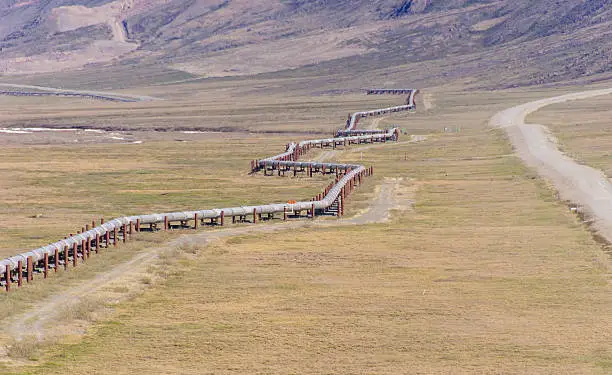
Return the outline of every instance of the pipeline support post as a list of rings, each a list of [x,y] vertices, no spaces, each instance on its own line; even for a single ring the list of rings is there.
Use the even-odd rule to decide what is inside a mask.
[[[45,253],[44,256],[44,279],[47,279],[48,275],[49,265],[49,258],[48,253]]]
[[[23,263],[21,259],[20,261],[19,259],[17,268],[18,274],[18,287],[21,287],[23,284]]]
[[[6,266],[5,266],[5,286],[6,292],[10,292],[11,280],[11,272],[10,267]]]
[[[73,267],[75,267],[77,266],[78,252],[77,246],[78,246],[76,242],[73,245]]]
[[[66,244],[64,247],[64,270],[67,270],[69,261],[69,248]]]
[[[33,260],[32,256],[28,256],[30,257],[27,257],[27,270],[26,279],[28,283],[33,280]]]
[[[59,249],[57,248],[55,248],[54,257],[54,271],[55,273],[58,271],[59,265]]]

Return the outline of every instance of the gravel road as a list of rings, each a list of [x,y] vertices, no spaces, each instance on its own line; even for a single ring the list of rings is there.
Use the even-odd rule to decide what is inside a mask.
[[[554,184],[562,199],[567,200],[579,205],[594,220],[593,224],[595,229],[610,242],[612,242],[612,185],[607,177],[600,171],[588,166],[579,164],[564,154],[558,149],[556,141],[545,126],[536,124],[525,124],[526,116],[546,106],[576,100],[588,99],[597,96],[612,94],[612,89],[604,89],[575,93],[531,102],[508,109],[498,113],[490,120],[491,126],[504,128],[507,133],[516,152],[527,165],[536,169],[539,174]]]

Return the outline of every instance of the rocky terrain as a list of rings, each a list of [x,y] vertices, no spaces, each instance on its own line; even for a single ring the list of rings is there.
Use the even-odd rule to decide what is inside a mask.
[[[513,1],[427,0],[151,0],[0,0],[0,73],[6,76],[86,69],[94,71],[123,69],[136,66],[184,72],[185,77],[219,77],[277,73],[300,76],[307,75],[346,77],[349,82],[357,75],[369,72],[364,81],[430,86],[456,83],[473,87],[507,87],[608,79],[612,71],[612,62],[609,52],[612,48],[612,4],[606,0]]]

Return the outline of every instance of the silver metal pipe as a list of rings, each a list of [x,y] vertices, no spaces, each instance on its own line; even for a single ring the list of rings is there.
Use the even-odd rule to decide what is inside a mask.
[[[15,270],[20,260],[24,265],[31,256],[34,263],[42,261],[45,255],[54,255],[56,248],[59,253],[63,253],[65,248],[72,249],[74,245],[80,246],[84,241],[95,240],[97,236],[101,237],[138,220],[142,224],[158,224],[166,221],[185,221],[195,219],[196,215],[198,219],[215,219],[223,216],[244,216],[254,214],[266,214],[281,213],[287,211],[297,211],[310,210],[314,204],[315,209],[324,209],[333,205],[344,187],[348,184],[350,180],[365,170],[364,166],[356,164],[309,162],[294,161],[288,160],[294,153],[297,147],[302,149],[310,145],[315,145],[350,142],[365,140],[396,140],[397,128],[392,128],[382,132],[363,135],[356,135],[314,140],[308,140],[289,144],[286,152],[258,161],[258,167],[276,166],[341,170],[345,172],[342,178],[334,185],[323,199],[315,201],[303,201],[290,204],[288,203],[223,208],[193,211],[158,213],[117,218],[84,232],[53,243],[0,261],[0,274],[4,273],[6,269]],[[412,109],[413,105],[407,105],[362,112],[358,112],[352,116],[353,121],[358,116],[366,116]],[[412,103],[416,90],[412,90],[408,103]],[[352,122],[350,130],[356,125]]]

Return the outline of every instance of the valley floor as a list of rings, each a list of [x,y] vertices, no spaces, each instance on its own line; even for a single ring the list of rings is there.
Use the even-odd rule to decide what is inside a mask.
[[[204,234],[180,233],[191,239],[188,246],[175,243],[177,234],[159,234],[92,260],[92,264],[0,297],[7,319],[14,319],[48,292],[61,295],[63,288],[72,287],[157,245],[181,257],[171,263],[165,256],[138,275],[139,290],[123,290],[121,285],[107,286],[104,294],[129,296],[118,303],[108,299],[86,301],[58,319],[57,327],[69,327],[70,333],[40,346],[27,338],[18,343],[5,336],[10,357],[0,368],[5,373],[221,374],[238,373],[539,373],[608,373],[612,367],[608,313],[612,305],[607,256],[582,221],[557,199],[556,192],[515,156],[504,131],[489,127],[488,120],[495,112],[533,99],[554,96],[557,92],[429,92],[427,110],[388,117],[377,123],[381,128],[395,123],[422,141],[350,149],[314,157],[373,165],[376,173],[350,199],[347,215],[368,215],[368,199],[392,192],[396,199],[388,221],[337,226],[334,219],[321,221],[330,225],[303,225],[262,233],[246,233],[209,241]],[[218,141],[202,139],[188,143],[166,140],[134,145],[95,145],[95,151],[66,145],[33,147],[61,173],[71,172],[75,156],[83,161],[82,176],[75,181],[82,194],[97,202],[88,213],[151,209],[160,206],[212,205],[234,199],[257,200],[265,188],[281,201],[294,195],[307,196],[325,184],[324,179],[304,186],[305,181],[246,175],[248,159],[283,144],[289,136],[248,136],[235,138],[236,148],[226,154]],[[25,148],[17,145],[2,150],[5,169],[23,165],[4,189],[6,198],[17,192],[25,181],[28,200],[52,189],[58,193],[56,200],[45,203],[50,211],[71,199],[61,181],[49,179],[39,187],[31,181],[41,167],[22,153]],[[351,107],[374,108],[389,98],[361,98],[349,95],[332,98],[315,116],[329,119]],[[85,166],[105,154],[107,172],[127,176],[101,189],[93,189]],[[271,104],[260,98],[228,115],[227,124],[259,119]],[[131,172],[135,167],[153,173],[155,180],[179,176],[180,184],[164,183],[139,196],[148,176]],[[65,211],[65,221],[79,223],[82,205]],[[276,123],[295,131],[301,127],[288,125],[283,114],[275,113],[266,127]],[[313,127],[330,132],[342,124],[343,116]],[[184,183],[194,187],[216,186],[214,190],[184,191]],[[23,234],[0,233],[6,239],[24,238]],[[228,158],[224,165],[213,162],[221,153]],[[23,206],[14,205],[11,214],[26,212]],[[307,98],[291,98],[294,109]],[[60,229],[50,226],[45,230],[48,237]],[[21,245],[26,247],[40,240],[32,238]],[[197,181],[189,173],[198,168]],[[117,208],[102,203],[116,201]]]

